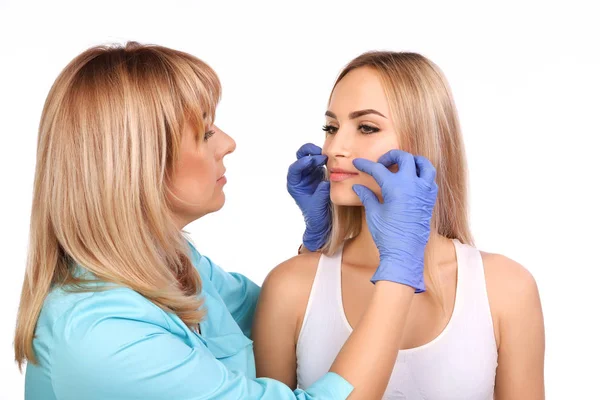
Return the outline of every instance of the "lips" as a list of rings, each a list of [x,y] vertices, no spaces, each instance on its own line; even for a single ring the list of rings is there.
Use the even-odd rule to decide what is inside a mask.
[[[330,181],[335,182],[339,182],[358,176],[358,173],[352,171],[346,170],[339,168],[331,168],[329,169],[330,175]]]
[[[224,183],[222,184],[226,183],[225,171],[223,171],[223,172],[217,180],[218,183]]]

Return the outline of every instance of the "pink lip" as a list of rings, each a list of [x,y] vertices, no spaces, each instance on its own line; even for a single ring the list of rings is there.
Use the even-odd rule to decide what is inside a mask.
[[[358,176],[358,174],[346,173],[331,173],[330,176],[330,181],[335,182],[340,182],[350,178]]]
[[[217,184],[218,183],[223,185],[227,183],[227,179],[225,175],[222,176],[222,177],[217,180]]]
[[[329,169],[330,173],[330,181],[335,182],[340,182],[353,177],[358,176],[358,173],[345,170],[338,168],[331,168]]]

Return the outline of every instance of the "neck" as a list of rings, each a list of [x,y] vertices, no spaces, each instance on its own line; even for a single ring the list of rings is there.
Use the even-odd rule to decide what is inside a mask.
[[[344,252],[343,256],[346,263],[376,269],[379,264],[379,252],[369,230],[364,207],[361,207],[361,229],[359,234],[354,238],[346,242],[344,246]]]
[[[361,206],[361,230],[359,235],[345,243],[343,257],[345,263],[375,270],[380,265],[379,252],[370,232],[368,226],[364,209]],[[435,248],[435,260],[430,260],[430,262],[439,263],[446,263],[455,259],[453,244],[449,239],[445,238],[437,233],[432,233],[426,249]]]

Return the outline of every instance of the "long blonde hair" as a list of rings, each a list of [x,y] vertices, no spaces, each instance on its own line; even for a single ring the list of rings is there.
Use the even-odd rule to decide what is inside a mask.
[[[437,201],[433,211],[431,232],[448,238],[457,239],[466,244],[473,244],[468,219],[467,192],[467,168],[464,147],[458,118],[453,98],[448,84],[441,70],[432,62],[420,54],[405,52],[377,52],[364,53],[353,60],[342,70],[335,83],[334,88],[350,71],[364,67],[373,69],[378,74],[390,107],[391,115],[402,149],[416,155],[422,155],[429,159],[437,170],[436,181],[439,187]],[[328,241],[322,250],[325,254],[332,255],[344,241],[357,236],[361,229],[361,207],[354,207],[333,205],[333,227]],[[426,269],[432,257],[432,246],[428,246],[426,257]],[[430,277],[435,286],[438,279],[429,271]]]
[[[16,360],[21,368],[24,361],[36,362],[32,343],[37,322],[45,299],[52,287],[61,287],[77,291],[93,290],[79,274],[74,273],[74,265],[82,266],[99,280],[131,288],[165,310],[176,314],[189,326],[196,324],[205,316],[200,298],[201,280],[190,260],[188,243],[173,220],[168,201],[168,181],[178,156],[183,127],[186,122],[193,124],[200,137],[212,122],[221,91],[220,83],[214,71],[202,61],[188,54],[159,46],[130,42],[123,46],[101,46],[90,48],[72,60],[55,81],[46,100],[40,122],[27,265],[18,314],[14,347]]]

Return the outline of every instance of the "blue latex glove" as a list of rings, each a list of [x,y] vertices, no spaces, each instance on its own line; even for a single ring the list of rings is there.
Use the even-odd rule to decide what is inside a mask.
[[[377,163],[363,159],[355,159],[353,163],[357,169],[373,176],[382,191],[383,203],[381,203],[374,193],[363,185],[352,185],[365,207],[367,224],[380,255],[380,265],[371,279],[373,283],[380,280],[392,281],[414,287],[416,293],[424,292],[425,288],[423,275],[425,247],[430,236],[430,222],[437,195],[438,188],[435,180],[436,170],[426,157],[412,155],[400,150],[392,150],[382,156]],[[398,163],[399,170],[395,173],[385,168]]]
[[[313,144],[309,143],[302,146],[297,153],[297,160],[289,167],[287,179],[287,189],[301,210],[305,221],[306,227],[303,237],[303,245],[312,252],[321,248],[325,244],[331,229],[330,190],[330,182],[325,180],[325,170],[324,166],[327,161],[327,156],[321,154],[321,148]]]

